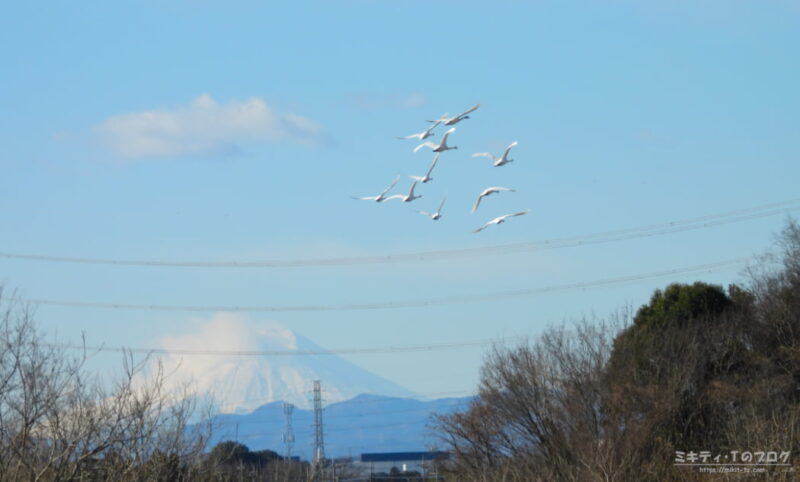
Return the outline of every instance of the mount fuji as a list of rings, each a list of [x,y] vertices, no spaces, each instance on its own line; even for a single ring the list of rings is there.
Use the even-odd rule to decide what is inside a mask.
[[[323,402],[331,403],[350,399],[363,393],[403,398],[417,398],[416,394],[386,379],[371,373],[336,355],[324,354],[325,350],[310,340],[276,323],[254,323],[237,314],[219,313],[202,325],[192,334],[162,338],[160,343],[169,353],[159,358],[174,388],[189,385],[197,394],[213,396],[218,414],[246,414],[270,402],[283,401],[291,403],[302,409],[311,407],[312,387],[315,380],[321,381]],[[187,354],[187,350],[239,352],[223,354]],[[272,352],[265,355],[247,356],[244,352]],[[311,355],[307,352],[324,353]]]

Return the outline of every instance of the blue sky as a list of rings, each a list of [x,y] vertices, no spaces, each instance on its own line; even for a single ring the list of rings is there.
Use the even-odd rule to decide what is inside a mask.
[[[210,2],[54,2],[7,5],[0,21],[0,140],[0,214],[3,252],[120,259],[215,260],[285,259],[372,255],[485,246],[570,236],[699,216],[797,198],[800,145],[800,56],[800,4],[794,1],[691,1],[650,2],[585,0],[574,2]],[[700,264],[755,254],[765,250],[785,220],[777,216],[700,230],[598,245],[501,256],[379,265],[269,269],[189,269],[59,264],[0,258],[0,281],[29,298],[168,305],[261,305],[358,303],[481,293],[579,282]],[[249,314],[250,320],[280,322],[328,348],[440,343],[534,334],[548,324],[644,303],[668,278],[475,304],[379,311]],[[72,340],[84,331],[90,343],[157,347],[159,338],[191,332],[214,314],[112,310],[40,306],[36,315],[44,330]],[[483,349],[461,350],[350,356],[352,361],[422,394],[474,389]],[[378,194],[396,175],[404,176],[394,193],[408,189],[407,174],[424,174],[432,155],[410,152],[416,143],[394,138],[426,129],[425,119],[462,111],[477,103],[482,105],[450,138],[460,149],[444,153],[421,199],[408,206],[355,201],[349,197]],[[470,153],[501,150],[516,139],[513,163],[496,169]],[[700,279],[726,284],[743,278],[736,269],[672,277],[677,281]],[[531,213],[475,235],[469,232],[492,217],[526,208]],[[492,184],[518,189],[487,198],[476,215],[468,212],[476,194]],[[443,220],[433,223],[413,211],[434,209],[447,194]]]

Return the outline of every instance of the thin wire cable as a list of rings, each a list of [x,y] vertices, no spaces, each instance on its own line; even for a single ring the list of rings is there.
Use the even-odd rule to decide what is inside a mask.
[[[380,255],[278,260],[201,261],[144,260],[58,256],[4,252],[0,252],[0,257],[33,261],[84,264],[153,267],[194,268],[291,268],[352,265],[381,264],[399,262],[415,262],[501,254],[512,254],[533,250],[556,249],[612,242],[707,228],[787,213],[800,209],[800,198],[720,213],[662,223],[569,237],[509,244],[457,249],[422,251],[407,253]]]
[[[406,422],[386,424],[366,425],[361,426],[357,425],[343,426],[335,426],[328,429],[326,421],[325,433],[332,431],[336,432],[345,430],[368,429],[375,429],[400,426],[415,425],[413,421],[411,422]],[[295,431],[295,435],[310,435],[314,433],[311,429],[299,429]],[[234,425],[238,424],[243,425],[249,425],[249,422],[245,421],[239,421],[237,422],[231,422],[230,425]]]
[[[365,348],[349,348],[325,350],[205,350],[179,349],[151,348],[110,347],[103,345],[78,345],[70,344],[52,345],[60,348],[84,350],[88,352],[105,352],[138,353],[161,355],[189,355],[212,356],[260,357],[273,356],[287,356],[291,357],[304,356],[349,355],[399,353],[447,350],[488,345],[501,341],[514,341],[526,339],[526,336],[515,336],[500,340],[486,339],[452,343],[405,345]]]
[[[438,413],[468,406],[474,400],[465,398],[465,399],[444,407],[438,407],[436,410],[429,407],[421,407],[410,409],[396,410],[376,411],[365,413],[341,415],[335,415],[328,412],[325,413],[326,424],[333,420],[368,418],[378,416],[406,413],[416,413],[423,414]],[[281,426],[286,422],[280,419],[283,415],[275,413],[275,416],[269,419],[253,419],[243,420],[239,419],[223,420],[218,420],[219,424],[228,423],[247,425],[272,426]],[[254,415],[252,412],[246,416]],[[308,413],[311,415],[310,409]]]
[[[701,271],[711,271],[749,262],[753,259],[748,257],[667,270],[582,282],[536,288],[530,288],[483,294],[459,295],[397,301],[388,301],[368,303],[268,306],[209,306],[187,305],[159,305],[112,303],[13,297],[9,299],[29,304],[71,307],[156,311],[217,312],[313,312],[379,310],[424,307],[483,302],[555,292],[617,284]]]
[[[459,398],[469,396],[475,396],[477,392],[473,389],[468,390],[446,391],[440,392],[416,393],[416,396],[427,398],[441,397],[446,398]],[[398,398],[406,398],[402,396],[381,395],[386,398],[373,398],[365,400],[344,400],[330,403],[324,407],[324,410],[333,405],[343,403],[350,405],[357,404],[367,404],[384,403],[394,401]],[[273,399],[263,397],[250,399],[232,401],[221,403],[224,406],[237,405],[250,402],[258,402],[262,401],[266,404],[277,401]]]
[[[397,427],[402,426],[415,425],[415,422],[400,422],[400,423],[365,425],[335,426],[330,428],[326,427],[324,432],[336,432],[348,430],[381,429],[379,428]],[[311,435],[313,432],[307,429],[300,429],[295,433],[301,435]]]
[[[322,409],[326,411],[330,409],[333,405],[346,404],[347,406],[360,405],[368,405],[363,410],[368,410],[376,404],[394,402],[399,398],[406,398],[398,396],[387,396],[387,398],[381,398],[362,400],[347,400],[330,403]],[[435,392],[416,395],[431,399],[438,399],[469,398],[471,399],[478,395],[475,389],[469,390],[461,390],[455,391]],[[220,400],[219,406],[225,408],[235,407],[250,402],[263,402],[257,409],[266,405],[277,401],[271,398],[255,398],[246,400],[230,401]],[[220,413],[218,416],[226,417],[227,416],[241,417],[243,415],[230,413]],[[299,408],[299,409],[310,413],[311,409]],[[467,403],[468,402],[460,401],[455,404]],[[411,399],[424,403],[424,400]]]

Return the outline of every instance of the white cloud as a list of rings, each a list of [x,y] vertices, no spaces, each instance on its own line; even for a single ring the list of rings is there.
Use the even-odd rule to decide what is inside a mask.
[[[410,108],[417,107],[424,105],[427,101],[424,95],[417,93],[413,93],[401,99],[401,105],[406,108]]]
[[[221,361],[237,360],[236,356],[223,357],[217,356],[185,356],[179,353],[183,350],[196,351],[249,351],[270,350],[285,351],[298,349],[296,337],[292,331],[275,322],[253,322],[241,314],[221,312],[216,314],[210,319],[197,319],[193,332],[172,336],[161,337],[158,341],[162,348],[172,353],[162,356],[161,360],[168,372],[175,372],[180,381],[187,381],[202,373],[207,373]]]
[[[290,142],[313,144],[321,142],[324,137],[322,129],[312,121],[297,114],[276,112],[265,100],[255,97],[242,101],[235,100],[220,104],[207,94],[201,94],[189,104],[172,109],[161,109],[123,114],[110,117],[95,127],[95,131],[103,143],[116,154],[130,159],[153,157],[232,154],[240,151],[242,144],[268,142]]]
[[[159,355],[152,360],[149,375],[154,374],[156,360],[160,362],[166,377],[166,389],[179,396],[187,386],[191,391],[202,397],[212,396],[220,404],[253,400],[253,408],[271,397],[272,393],[266,394],[260,392],[259,378],[269,373],[260,374],[251,365],[261,358],[235,356],[231,354],[202,354],[186,355],[183,351],[233,352],[270,350],[289,351],[298,349],[296,335],[284,326],[270,321],[254,322],[244,315],[233,313],[220,312],[209,318],[194,319],[193,328],[190,332],[158,338],[158,345],[169,353]],[[147,377],[136,380],[141,384]]]
[[[290,350],[297,349],[295,336],[291,330],[278,323],[269,321],[251,322],[246,316],[236,313],[218,312],[210,319],[196,319],[197,325],[195,331],[175,336],[166,336],[159,339],[159,343],[165,350],[262,350],[266,349],[283,350]]]

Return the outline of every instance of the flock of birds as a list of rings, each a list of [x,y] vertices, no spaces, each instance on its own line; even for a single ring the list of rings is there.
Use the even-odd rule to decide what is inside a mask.
[[[424,184],[433,180],[431,173],[436,166],[442,153],[448,150],[453,150],[459,147],[447,145],[449,136],[456,131],[455,124],[469,118],[469,114],[480,108],[480,103],[462,113],[451,117],[447,112],[438,119],[425,121],[433,124],[423,132],[397,138],[403,140],[415,139],[425,141],[415,147],[412,152],[417,152],[424,148],[430,148],[435,155],[427,172],[422,176],[409,176],[413,181],[407,193],[387,195],[399,182],[400,176],[396,177],[392,183],[376,196],[354,197],[352,199],[378,202],[380,203],[396,199],[402,202],[411,202],[423,196],[415,194],[415,190],[418,184]],[[474,153],[471,157],[486,157],[492,160],[494,168],[502,166],[514,161],[509,156],[510,150],[519,144],[514,140],[499,157],[487,152]],[[496,193],[516,191],[512,189],[498,186],[490,186],[480,192],[472,207],[472,213],[477,211],[483,198]],[[492,219],[472,232],[477,233],[492,225],[498,225],[513,217],[528,214],[527,210],[503,215]],[[434,136],[434,130],[440,125],[451,126],[443,135],[439,144],[425,140]],[[436,221],[442,217],[441,212],[446,200],[445,196],[436,212],[416,211]]]

